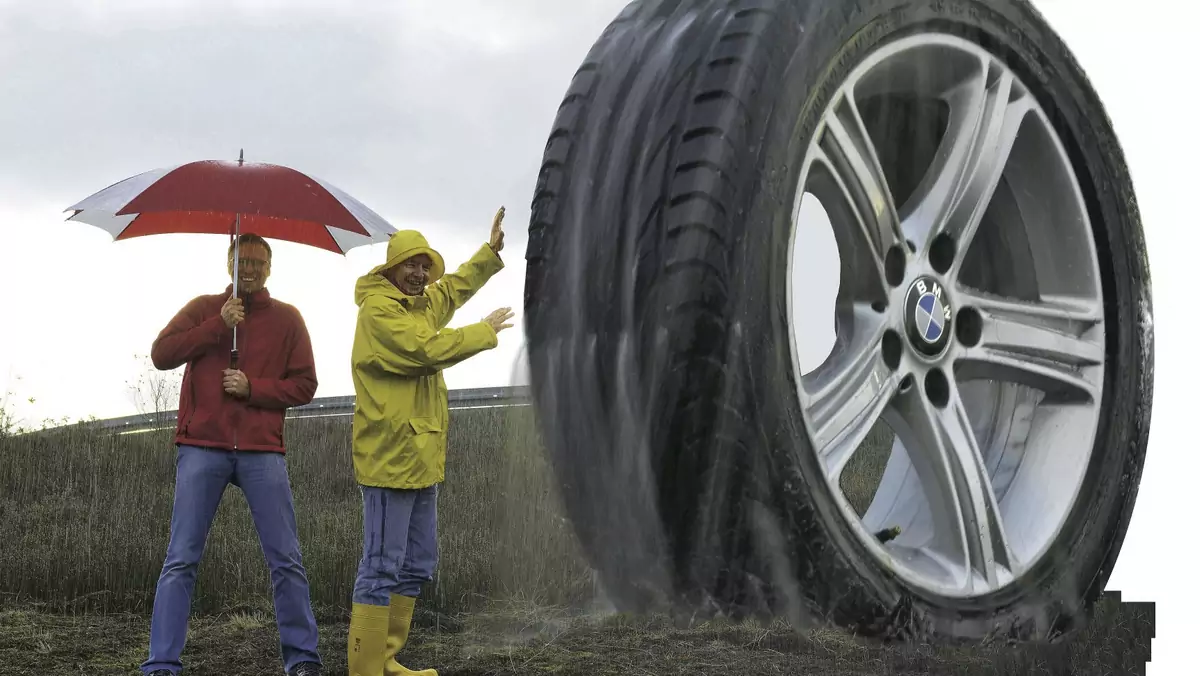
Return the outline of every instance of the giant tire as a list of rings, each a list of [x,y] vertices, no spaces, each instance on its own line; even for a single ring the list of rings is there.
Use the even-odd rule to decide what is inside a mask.
[[[645,0],[629,4],[601,35],[573,79],[553,124],[531,209],[525,302],[532,385],[544,440],[583,549],[619,608],[637,611],[667,605],[683,611],[771,612],[835,623],[866,636],[977,639],[998,635],[1013,640],[1052,639],[1077,628],[1112,571],[1134,503],[1148,435],[1153,372],[1150,280],[1134,193],[1119,145],[1098,97],[1060,39],[1025,0]],[[932,32],[951,35],[981,46],[1010,68],[1041,106],[1067,151],[1091,225],[1104,301],[1103,381],[1095,440],[1077,500],[1047,555],[1008,586],[982,596],[953,599],[916,588],[868,553],[835,503],[804,422],[788,335],[786,259],[801,157],[832,93],[849,70],[874,50],[904,37]]]

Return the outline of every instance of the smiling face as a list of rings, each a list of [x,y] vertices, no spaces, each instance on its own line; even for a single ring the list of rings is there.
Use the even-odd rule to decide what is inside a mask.
[[[270,273],[270,255],[267,249],[259,242],[241,242],[239,249],[238,274],[238,289],[239,295],[245,295],[261,290],[265,285]],[[232,280],[233,274],[233,262],[231,254],[227,262],[228,271]]]
[[[433,265],[432,259],[426,254],[418,254],[398,264],[385,272],[385,276],[402,292],[411,296],[418,296],[422,294],[428,282]]]

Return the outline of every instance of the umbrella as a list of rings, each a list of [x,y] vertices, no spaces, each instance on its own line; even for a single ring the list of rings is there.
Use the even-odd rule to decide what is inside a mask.
[[[66,219],[96,226],[112,235],[114,241],[158,234],[229,234],[235,248],[233,283],[236,296],[238,281],[238,236],[244,228],[264,237],[308,245],[342,254],[358,246],[386,242],[395,228],[369,208],[330,183],[288,167],[274,164],[246,162],[240,151],[238,161],[204,160],[148,171],[117,182],[66,209],[73,213]],[[237,332],[234,326],[231,364],[237,368]]]

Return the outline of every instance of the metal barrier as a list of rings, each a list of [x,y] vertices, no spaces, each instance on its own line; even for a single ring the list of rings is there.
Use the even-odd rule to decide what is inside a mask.
[[[449,390],[448,395],[450,409],[479,408],[513,406],[525,406],[531,404],[528,386],[516,386]],[[80,425],[120,432],[145,430],[176,424],[177,410],[157,413],[133,415],[90,422]],[[339,416],[352,416],[355,396],[349,395],[314,399],[311,403],[288,409],[285,416],[289,418]]]

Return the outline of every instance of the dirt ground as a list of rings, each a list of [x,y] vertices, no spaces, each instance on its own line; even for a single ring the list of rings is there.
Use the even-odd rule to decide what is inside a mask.
[[[403,654],[403,663],[413,669],[436,667],[442,676],[542,674],[621,675],[813,674],[840,675],[1003,674],[1143,674],[1153,632],[1153,609],[1108,598],[1087,633],[1060,645],[1013,648],[998,645],[970,649],[872,645],[859,642],[837,631],[823,630],[800,635],[783,625],[731,624],[718,621],[697,628],[678,629],[662,618],[585,618],[551,610],[513,607],[459,618],[439,618],[440,627],[418,627]],[[45,613],[33,607],[0,607],[0,672],[9,676],[96,675],[138,674],[137,665],[146,657],[148,618],[132,615],[69,615]],[[193,619],[182,675],[260,676],[282,674],[275,627],[269,613],[240,611]],[[322,623],[320,648],[328,674],[346,674],[345,622]]]

